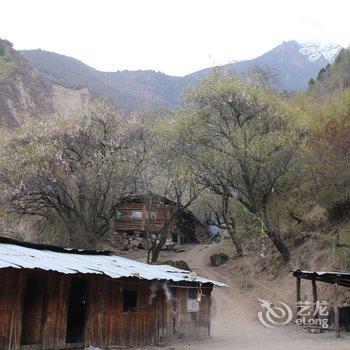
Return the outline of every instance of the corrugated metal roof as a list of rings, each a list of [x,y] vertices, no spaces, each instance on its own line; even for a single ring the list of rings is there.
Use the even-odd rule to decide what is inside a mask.
[[[338,284],[343,286],[350,287],[350,273],[348,272],[332,271],[314,271],[300,270],[301,269],[293,271],[293,276],[295,277],[299,277],[303,279],[306,279],[319,281],[327,283]]]
[[[10,243],[0,243],[0,268],[35,269],[39,269],[47,271],[55,271],[60,273],[69,274],[81,273],[84,274],[103,274],[112,278],[131,277],[135,277],[148,280],[170,280],[176,282],[181,282],[210,283],[216,286],[222,287],[227,285],[223,283],[200,277],[193,273],[166,265],[150,265],[122,257],[116,255],[84,254],[55,251],[43,248],[39,249]]]

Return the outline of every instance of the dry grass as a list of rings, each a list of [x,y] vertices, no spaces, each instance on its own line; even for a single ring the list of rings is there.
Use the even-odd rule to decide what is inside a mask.
[[[0,57],[0,80],[2,80],[6,78],[10,72],[13,66],[13,63],[9,61],[8,60],[5,56],[1,56],[3,57]]]

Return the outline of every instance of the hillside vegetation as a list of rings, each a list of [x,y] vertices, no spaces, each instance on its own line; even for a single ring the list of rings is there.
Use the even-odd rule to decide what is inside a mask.
[[[186,91],[181,105],[168,112],[142,111],[128,117],[108,102],[99,100],[63,118],[28,118],[10,134],[4,132],[1,138],[0,159],[3,234],[11,235],[81,247],[97,247],[114,235],[113,225],[121,198],[137,193],[155,193],[173,200],[176,205],[176,211],[190,208],[203,223],[214,225],[228,232],[237,256],[242,256],[261,244],[275,267],[293,262],[295,255],[309,260],[308,251],[312,245],[328,253],[327,267],[350,265],[349,234],[346,228],[350,212],[350,89],[349,50],[343,50],[332,66],[321,72],[308,91],[288,98],[273,87],[268,74],[261,69],[244,81],[226,70],[216,69]],[[165,224],[152,245],[152,260],[157,261],[175,214]]]

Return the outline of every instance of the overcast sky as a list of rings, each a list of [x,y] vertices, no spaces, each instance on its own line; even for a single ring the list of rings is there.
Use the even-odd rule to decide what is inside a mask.
[[[113,71],[125,69],[151,69],[175,75],[183,75],[207,67],[257,56],[285,41],[293,39],[304,42],[335,43],[345,46],[350,45],[350,27],[349,22],[350,0],[183,0],[1,0],[0,37],[12,41],[16,49],[32,49],[39,48],[75,57],[97,69]]]

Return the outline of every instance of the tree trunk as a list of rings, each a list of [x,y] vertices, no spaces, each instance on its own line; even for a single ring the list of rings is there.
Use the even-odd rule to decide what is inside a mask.
[[[180,208],[176,209],[175,209],[171,215],[171,216],[165,223],[163,227],[163,229],[160,235],[159,242],[154,244],[153,248],[152,249],[152,257],[151,262],[157,262],[159,257],[159,255],[166,241],[170,227],[172,223],[176,217],[179,212]]]
[[[157,262],[159,257],[159,255],[166,241],[166,238],[167,234],[163,234],[160,239],[158,243],[155,244],[152,250],[152,257],[151,262]]]
[[[228,228],[228,232],[232,240],[234,246],[236,250],[238,256],[241,257],[243,256],[243,250],[241,242],[241,240],[238,236],[235,227],[234,228],[231,224]]]
[[[278,229],[271,227],[269,221],[267,214],[267,210],[266,205],[263,209],[263,214],[262,214],[264,226],[264,230],[265,232],[277,249],[282,257],[284,262],[287,263],[290,261],[290,253],[287,247],[282,239],[278,230]]]
[[[285,263],[289,262],[290,258],[290,253],[287,247],[280,236],[279,232],[275,229],[268,228],[266,231],[267,236],[269,237],[281,255]]]

